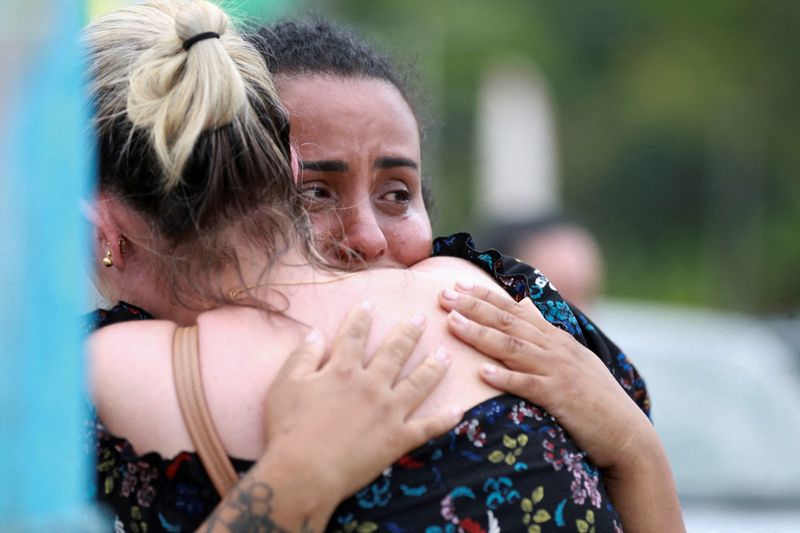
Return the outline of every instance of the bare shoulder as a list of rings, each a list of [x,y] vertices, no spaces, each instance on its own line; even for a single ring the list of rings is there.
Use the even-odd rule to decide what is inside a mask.
[[[162,410],[161,414],[179,409],[174,391],[171,356],[172,340],[176,325],[167,321],[150,320],[116,324],[102,329],[90,336],[87,347],[92,398],[100,419],[113,434],[128,438],[140,454],[151,446],[137,437],[148,434],[153,424],[152,413],[154,407]]]
[[[441,256],[435,256],[426,259],[410,267],[412,271],[429,275],[438,279],[451,287],[457,281],[466,281],[489,288],[500,294],[506,294],[504,290],[484,271],[477,266],[467,260],[455,257]]]
[[[120,372],[136,371],[140,367],[148,367],[154,359],[160,359],[170,353],[172,339],[176,326],[173,322],[158,320],[134,321],[116,324],[100,329],[89,337],[87,346],[89,359],[89,365],[93,381],[99,380],[105,382],[113,378]]]

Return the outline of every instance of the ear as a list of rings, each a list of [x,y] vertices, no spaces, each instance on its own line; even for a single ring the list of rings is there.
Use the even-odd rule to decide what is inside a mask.
[[[110,250],[113,263],[113,267],[119,270],[123,270],[125,266],[125,239],[117,217],[120,205],[118,200],[105,193],[99,192],[92,204],[86,204],[84,210],[88,219],[93,225],[95,229],[95,256],[99,264]]]

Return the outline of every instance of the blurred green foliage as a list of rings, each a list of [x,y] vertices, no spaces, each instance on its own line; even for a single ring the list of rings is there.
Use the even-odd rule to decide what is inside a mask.
[[[565,206],[593,227],[607,254],[610,294],[657,299],[756,311],[777,311],[800,308],[800,30],[800,3],[795,0],[724,0],[653,2],[610,0],[595,2],[512,0],[493,2],[469,0],[412,1],[330,0],[322,4],[309,2],[303,5],[353,24],[402,63],[411,63],[421,74],[420,92],[426,96],[432,134],[427,138],[425,166],[435,179],[438,204],[436,228],[439,233],[468,229],[475,214],[471,185],[476,177],[474,105],[481,72],[489,62],[506,57],[520,57],[535,63],[547,79],[556,104]]]

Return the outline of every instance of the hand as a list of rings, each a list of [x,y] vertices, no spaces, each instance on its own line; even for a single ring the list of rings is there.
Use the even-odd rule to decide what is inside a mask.
[[[456,291],[444,290],[439,297],[440,305],[449,312],[448,327],[455,336],[506,366],[484,365],[480,376],[492,386],[528,400],[546,409],[568,431],[579,447],[588,452],[593,462],[601,468],[623,467],[639,460],[638,454],[651,446],[657,437],[651,423],[620,386],[599,357],[582,345],[566,332],[548,323],[528,298],[516,303],[483,287],[476,287],[469,283],[457,283]]]
[[[425,328],[424,316],[418,315],[401,323],[391,332],[366,366],[362,363],[372,318],[368,304],[354,307],[344,320],[333,342],[329,357],[325,359],[324,340],[318,331],[313,331],[286,361],[266,396],[264,414],[265,434],[269,453],[277,449],[305,462],[307,467],[319,467],[323,490],[333,491],[343,499],[370,482],[386,467],[404,454],[456,425],[463,413],[457,410],[422,419],[409,420],[410,416],[442,378],[449,364],[448,354],[441,350],[426,359],[410,375],[398,381],[401,369],[415,347]]]

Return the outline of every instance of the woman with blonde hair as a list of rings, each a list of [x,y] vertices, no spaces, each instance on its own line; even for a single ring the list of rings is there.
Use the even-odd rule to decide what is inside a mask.
[[[511,300],[474,265],[456,258],[434,257],[410,268],[345,273],[329,267],[314,253],[308,222],[291,174],[287,116],[276,99],[270,76],[257,52],[229,27],[226,14],[213,4],[201,0],[151,2],[116,11],[91,24],[87,33],[101,172],[94,212],[100,281],[122,305],[106,318],[160,318],[105,327],[90,339],[93,393],[98,413],[98,494],[113,507],[123,531],[190,530],[201,524],[221,498],[199,458],[184,407],[174,385],[173,357],[192,344],[199,353],[200,404],[207,402],[212,431],[238,473],[248,472],[209,518],[208,527],[235,530],[320,530],[332,518],[329,528],[406,531],[459,529],[472,531],[569,524],[611,531],[620,525],[596,468],[553,418],[532,403],[499,392],[478,378],[478,369],[490,359],[445,333],[447,316],[436,306],[436,297],[456,279],[491,286],[499,305]],[[630,444],[631,438],[656,439],[644,415],[618,387],[606,395],[608,407],[620,405],[620,412],[606,421],[612,441]],[[528,318],[544,345],[558,351],[560,339],[572,339],[539,316]],[[385,462],[451,426],[453,430],[416,448],[367,484]],[[356,305],[325,360],[322,339],[334,337],[336,326],[349,306]],[[341,403],[356,388],[364,393],[361,402]],[[276,386],[262,403],[263,389],[275,380]],[[323,399],[290,394],[306,390]],[[283,362],[298,343],[297,356]],[[368,332],[374,305],[373,333]]]

